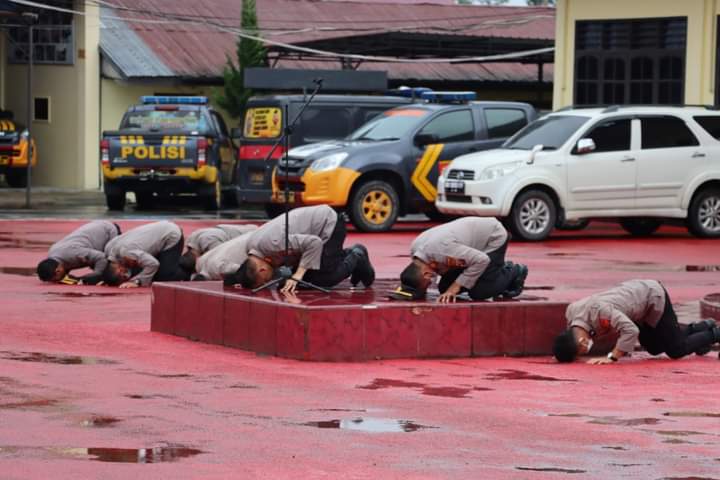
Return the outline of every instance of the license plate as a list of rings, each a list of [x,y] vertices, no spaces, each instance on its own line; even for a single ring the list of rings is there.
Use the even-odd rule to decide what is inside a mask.
[[[265,177],[264,172],[255,172],[250,174],[250,182],[254,184],[263,184],[264,182]]]
[[[445,192],[453,194],[465,194],[465,182],[461,180],[449,180],[445,182]]]

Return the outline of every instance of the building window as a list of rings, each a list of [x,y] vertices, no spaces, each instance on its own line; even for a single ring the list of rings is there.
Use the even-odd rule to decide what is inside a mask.
[[[665,18],[647,20],[577,21],[576,26],[575,94],[575,103],[580,105],[595,104],[681,104],[684,100],[684,72],[686,53],[687,18]]]
[[[50,122],[50,97],[34,97],[33,108],[33,121],[40,122]]]
[[[73,14],[41,8],[23,7],[27,11],[31,11],[38,14],[38,22],[33,28],[33,62],[40,64],[74,64],[74,29]],[[9,41],[8,56],[8,63],[27,63],[28,59],[29,39],[29,29],[25,27],[15,27],[9,29],[8,34]],[[62,8],[73,9],[73,0],[56,0],[44,3]]]

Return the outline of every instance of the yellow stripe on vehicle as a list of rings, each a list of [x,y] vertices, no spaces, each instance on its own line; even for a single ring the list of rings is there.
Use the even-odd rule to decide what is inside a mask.
[[[437,192],[435,187],[428,179],[428,175],[438,159],[444,147],[444,144],[427,145],[428,146],[414,171],[411,177],[411,182],[424,198],[430,202],[434,202]]]
[[[187,137],[185,136],[181,136],[180,139],[180,145],[185,145],[187,141]]]

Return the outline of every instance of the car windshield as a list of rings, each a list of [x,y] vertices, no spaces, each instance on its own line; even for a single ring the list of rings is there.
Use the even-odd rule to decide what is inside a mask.
[[[589,120],[590,117],[566,115],[553,115],[535,121],[526,126],[503,144],[502,148],[526,150],[530,150],[537,145],[543,145],[543,150],[552,150],[560,148],[579,128]]]
[[[131,112],[125,116],[121,125],[121,129],[163,130],[179,130],[204,133],[208,131],[208,122],[199,110],[167,110],[140,110]]]
[[[406,109],[396,109],[388,111],[379,116],[360,127],[348,136],[346,140],[368,140],[372,141],[391,140],[395,140],[401,138],[408,132],[422,121],[426,116],[430,114],[430,110],[415,108],[410,108]]]

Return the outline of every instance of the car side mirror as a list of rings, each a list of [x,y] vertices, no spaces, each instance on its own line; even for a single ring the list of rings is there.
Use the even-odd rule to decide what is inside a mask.
[[[575,151],[579,154],[585,154],[590,153],[596,150],[596,146],[593,139],[589,138],[584,138],[579,140]]]
[[[536,154],[544,149],[544,145],[540,144],[536,144],[530,151],[530,155],[526,163],[529,165],[533,164],[535,159]]]
[[[242,137],[243,130],[240,128],[235,127],[237,128],[231,128],[231,138],[233,139],[237,139]]]
[[[415,136],[414,140],[415,146],[422,147],[439,142],[439,138],[436,134],[422,133]]]

